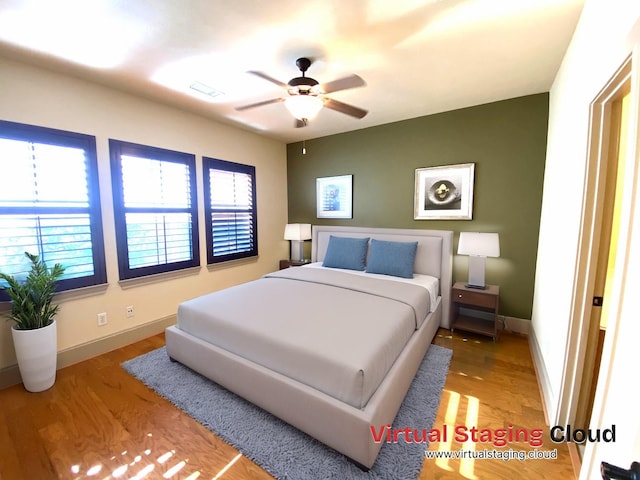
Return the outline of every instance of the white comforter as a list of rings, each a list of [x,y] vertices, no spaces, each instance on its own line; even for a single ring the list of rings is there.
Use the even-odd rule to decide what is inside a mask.
[[[357,408],[364,408],[409,339],[430,311],[429,292],[423,287],[379,278],[359,277],[328,269],[292,268],[271,274],[262,279],[210,294],[182,303],[178,310],[178,327],[193,335],[252,361],[317,389]]]

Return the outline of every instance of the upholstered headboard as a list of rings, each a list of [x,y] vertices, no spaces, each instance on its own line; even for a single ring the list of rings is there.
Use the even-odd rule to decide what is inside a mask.
[[[319,262],[323,260],[326,252],[330,237],[335,236],[358,238],[368,238],[380,240],[403,242],[418,242],[414,267],[414,272],[433,276],[440,279],[443,318],[440,324],[444,327],[449,328],[450,291],[452,284],[453,232],[444,230],[396,229],[357,227],[319,226],[313,226],[312,233],[312,261]]]

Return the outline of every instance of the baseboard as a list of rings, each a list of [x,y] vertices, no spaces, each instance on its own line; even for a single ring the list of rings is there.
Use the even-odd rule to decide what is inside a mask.
[[[529,335],[530,331],[531,324],[531,320],[505,316],[499,315],[499,321],[501,326],[503,330],[526,335]]]
[[[98,339],[63,350],[58,352],[57,365],[58,370],[144,339],[163,332],[168,327],[176,323],[176,315],[172,315],[126,330]],[[21,383],[21,378],[17,364],[0,369],[0,390]]]
[[[528,337],[529,339],[529,344],[536,376],[540,392],[542,405],[547,425],[550,425],[549,413],[549,409],[552,405],[553,397],[553,393],[543,358],[537,339],[535,335],[535,330],[532,330]]]

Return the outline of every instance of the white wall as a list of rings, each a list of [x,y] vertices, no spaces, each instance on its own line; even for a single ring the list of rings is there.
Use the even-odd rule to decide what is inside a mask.
[[[287,216],[286,145],[278,142],[189,113],[98,85],[12,61],[0,59],[0,119],[96,135],[108,281],[106,291],[80,298],[64,294],[58,319],[58,350],[62,351],[151,322],[174,315],[180,302],[204,293],[256,278],[263,274],[277,269],[279,259],[289,257],[288,243],[282,239]],[[116,139],[196,154],[198,168],[199,206],[203,206],[201,163],[202,155],[256,166],[259,256],[258,260],[209,269],[204,265],[197,274],[175,278],[170,276],[139,286],[123,288],[118,281],[118,275],[109,165],[108,138]],[[16,363],[8,322],[2,321],[0,325],[0,369]],[[203,211],[200,207],[200,227],[201,262],[206,263]],[[108,325],[98,328],[96,315],[100,312],[108,312]],[[124,312],[127,305],[135,305],[135,317],[126,319]]]
[[[532,320],[532,337],[543,362],[541,374],[550,422],[554,422],[561,386],[570,318],[582,204],[584,195],[584,181],[587,153],[587,140],[590,103],[631,52],[629,35],[640,16],[640,3],[636,0],[587,0],[574,36],[550,93],[549,129],[535,286]]]

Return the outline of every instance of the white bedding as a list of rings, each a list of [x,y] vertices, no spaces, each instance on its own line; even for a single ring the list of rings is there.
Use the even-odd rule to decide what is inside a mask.
[[[439,293],[440,287],[438,278],[429,275],[414,273],[414,278],[406,278],[387,275],[368,273],[364,271],[360,271],[345,269],[330,268],[332,270],[336,270],[355,275],[363,276],[407,283],[423,287],[429,292],[430,300],[430,307],[429,312],[433,312],[436,308],[436,304]],[[324,267],[322,262],[314,262],[302,266],[305,268],[320,268],[325,269],[328,267]]]
[[[358,278],[337,269],[306,270],[298,268],[273,273],[262,279],[210,294],[182,303],[178,311],[178,327],[185,332],[312,387],[357,408],[365,406],[415,331],[422,324],[431,306],[426,289],[420,286],[389,283],[388,278]]]

